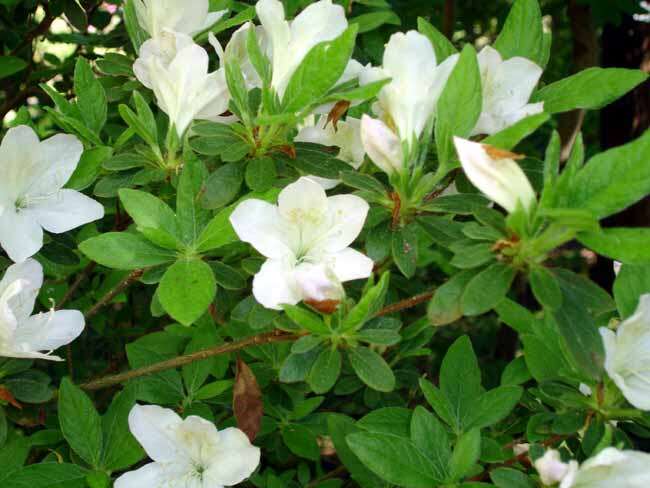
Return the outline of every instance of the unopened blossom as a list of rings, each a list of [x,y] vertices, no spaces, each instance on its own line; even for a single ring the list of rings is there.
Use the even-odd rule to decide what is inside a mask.
[[[171,123],[175,126],[178,136],[182,137],[188,127],[194,119],[220,120],[220,115],[227,111],[230,98],[223,67],[209,74],[209,57],[206,50],[193,42],[188,35],[167,31],[158,38],[149,40],[141,46],[140,56],[134,64],[134,72],[141,83],[154,91],[158,106],[169,116]],[[210,38],[213,45],[218,45],[215,38]]]
[[[282,97],[291,77],[309,51],[319,43],[336,39],[347,29],[348,25],[344,9],[341,5],[334,4],[331,0],[320,0],[310,4],[291,21],[286,21],[283,3],[278,0],[259,0],[256,5],[256,12],[263,28],[267,44],[266,51],[272,64],[272,86],[278,94]]]
[[[218,431],[214,424],[197,416],[189,416],[184,420],[172,410],[153,405],[135,405],[131,411],[128,419],[130,431],[142,446],[152,462],[134,471],[125,473],[115,481],[114,488],[220,488],[237,485],[252,475],[260,461],[260,449],[252,445],[245,433],[235,427]]]
[[[303,177],[289,185],[280,193],[277,206],[257,199],[249,199],[239,204],[230,218],[233,228],[241,240],[249,243],[267,259],[253,280],[253,293],[258,302],[268,308],[280,310],[284,304],[294,305],[303,300],[309,301],[340,300],[343,294],[341,283],[370,276],[374,263],[365,255],[349,247],[362,230],[369,208],[366,201],[354,195],[337,195],[328,198],[322,186],[307,177]]]
[[[361,84],[365,84],[382,79],[392,79],[389,83],[382,88],[378,96],[378,103],[375,108],[377,115],[400,140],[411,144],[422,135],[424,129],[434,115],[437,102],[458,59],[458,55],[451,56],[439,64],[431,43],[428,38],[416,31],[409,31],[405,33],[393,33],[385,49],[382,68],[363,69],[360,75]]]
[[[297,142],[306,142],[318,144],[331,147],[337,147],[339,150],[337,158],[350,164],[352,168],[358,169],[364,161],[365,153],[361,140],[361,125],[360,120],[352,117],[348,117],[344,120],[338,121],[335,128],[334,122],[328,121],[327,116],[322,116],[315,122],[315,116],[311,116],[306,125],[302,128],[294,139]],[[338,180],[314,177],[310,177],[322,185],[326,189],[334,188],[338,184]]]
[[[228,10],[223,10],[216,12],[209,12],[209,0],[128,0],[134,2],[136,13],[140,26],[153,38],[157,38],[166,31],[182,33],[192,36],[203,31],[216,23],[226,14]]]
[[[84,316],[77,310],[61,310],[31,315],[40,289],[43,283],[43,271],[41,265],[32,258],[21,263],[10,266],[0,282],[0,357],[29,358],[62,361],[61,357],[49,354],[54,350],[71,342],[81,334],[85,325]]]
[[[650,294],[646,294],[640,297],[639,304],[634,314],[622,322],[615,332],[607,328],[601,328],[600,333],[603,339],[605,351],[605,370],[629,402],[635,407],[646,411],[650,410]]]
[[[574,475],[578,468],[578,464],[575,460],[568,463],[562,462],[559,451],[555,450],[547,450],[545,454],[534,462],[534,468],[538,471],[541,480],[544,485],[554,485],[561,482],[566,478],[568,478]]]
[[[482,111],[472,135],[481,134],[494,134],[512,125],[528,116],[543,112],[544,108],[543,102],[529,104],[529,100],[543,72],[542,68],[532,61],[522,57],[514,57],[504,61],[499,52],[490,46],[485,46],[478,56],[478,60],[481,77],[483,98]]]
[[[83,146],[75,136],[59,134],[41,142],[34,130],[27,126],[19,126],[9,130],[0,144],[0,244],[13,262],[22,262],[37,253],[43,247],[43,229],[56,234],[63,233],[103,217],[104,209],[101,204],[77,191],[63,188],[76,169],[83,151]]]
[[[530,182],[523,171],[514,159],[517,155],[485,145],[457,137],[454,137],[455,146],[463,169],[469,180],[489,198],[512,214],[520,204],[527,213],[531,208],[537,198]]]
[[[396,134],[382,121],[363,114],[361,122],[361,139],[363,148],[375,165],[388,175],[401,172],[404,167],[404,160],[403,156],[402,143]]]
[[[559,488],[647,488],[650,484],[650,454],[642,452],[629,450],[621,450],[611,447],[604,449],[595,456],[589,459],[579,466],[574,460],[570,462],[566,474],[562,477]]]

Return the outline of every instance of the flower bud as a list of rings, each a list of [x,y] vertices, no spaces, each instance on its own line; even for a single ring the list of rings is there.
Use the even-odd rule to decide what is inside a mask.
[[[380,120],[364,115],[361,122],[361,138],[364,150],[378,167],[387,174],[391,175],[396,172],[401,172],[403,167],[403,159],[401,143],[400,139]]]
[[[457,137],[455,137],[454,141],[462,167],[470,181],[489,198],[504,208],[510,213],[514,212],[518,204],[522,205],[525,211],[529,212],[536,199],[535,193],[528,179],[523,171],[515,161],[518,156],[512,153],[494,148]]]

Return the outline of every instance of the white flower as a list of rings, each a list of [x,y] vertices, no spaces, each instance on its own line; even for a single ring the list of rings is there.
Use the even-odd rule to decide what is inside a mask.
[[[187,35],[171,32],[165,32],[159,38],[147,40],[141,47],[140,56],[134,64],[134,72],[141,83],[154,91],[158,106],[167,114],[174,125],[179,136],[182,137],[185,131],[194,119],[220,120],[220,115],[227,111],[230,97],[223,67],[212,73],[208,73],[209,58],[206,50],[195,43]],[[211,37],[211,43],[218,45],[215,39]]]
[[[392,35],[385,49],[382,68],[366,69],[361,72],[360,80],[363,85],[380,79],[391,78],[391,82],[382,88],[378,96],[377,112],[381,119],[396,132],[400,140],[405,141],[410,145],[421,136],[424,129],[434,114],[437,102],[458,59],[458,55],[450,56],[438,66],[432,45],[428,38],[416,31],[409,31],[405,33],[397,33]]]
[[[361,122],[361,139],[363,148],[375,165],[387,174],[400,173],[404,167],[403,162],[403,154],[401,141],[393,131],[380,120],[372,118],[364,113]]]
[[[544,108],[543,102],[531,104],[527,103],[544,70],[533,62],[523,57],[514,57],[504,61],[498,51],[487,45],[478,55],[478,61],[481,75],[483,99],[483,106],[481,114],[472,135],[481,134],[492,135],[514,124],[525,117],[543,112]]]
[[[359,119],[349,117],[343,121],[339,121],[335,129],[333,123],[328,123],[327,116],[321,116],[315,123],[315,116],[311,116],[308,120],[307,125],[300,130],[294,141],[299,142],[306,142],[320,144],[324,146],[331,146],[340,148],[337,158],[350,164],[354,169],[358,169],[364,161],[365,153],[361,140],[361,124]],[[333,188],[338,184],[338,180],[314,177],[310,176],[316,181],[323,186],[325,190]]]
[[[622,451],[612,447],[608,447],[592,458],[583,463],[578,469],[571,468],[560,484],[560,488],[647,488],[650,484],[650,454],[638,451],[626,450]]]
[[[471,182],[489,198],[511,213],[516,209],[518,204],[522,205],[524,210],[528,212],[536,200],[535,193],[528,179],[523,171],[513,158],[517,155],[485,145],[460,138],[454,137],[455,146],[464,171]]]
[[[603,339],[605,351],[605,370],[631,404],[642,410],[650,411],[650,294],[646,294],[640,297],[638,308],[635,313],[620,324],[616,333],[606,328],[601,328],[600,332]]]
[[[259,0],[256,5],[256,10],[268,41],[267,52],[271,60],[273,73],[271,85],[282,98],[291,77],[296,69],[310,50],[319,43],[336,39],[347,29],[348,25],[343,6],[333,4],[331,0],[321,0],[307,6],[293,21],[289,22],[285,19],[285,13],[283,5],[279,0]]]
[[[31,316],[38,293],[43,283],[43,271],[41,265],[33,259],[29,259],[24,262],[9,267],[0,283],[0,356],[19,358],[35,358],[62,361],[59,357],[44,353],[38,351],[52,351],[71,342],[81,334],[85,325],[83,316],[79,311],[73,310],[52,311]]]
[[[132,433],[153,461],[138,469],[124,474],[115,481],[115,488],[222,488],[226,486],[233,486],[245,480],[255,471],[260,461],[260,449],[252,445],[246,435],[238,428],[228,428],[218,432],[214,424],[196,416],[190,416],[183,420],[174,411],[157,406],[147,406],[135,405],[129,415],[129,426]]]
[[[214,25],[228,11],[209,12],[209,0],[133,0],[139,24],[153,38],[159,37],[164,31],[169,30],[192,36]]]
[[[59,134],[40,142],[35,132],[28,125],[9,129],[0,146],[0,245],[14,262],[22,262],[39,251],[43,244],[43,229],[56,234],[66,232],[85,224],[103,218],[104,210],[102,205],[79,192],[69,189],[62,189],[75,170],[83,151],[83,146],[75,136]]]
[[[373,266],[372,260],[349,246],[361,232],[369,207],[363,199],[353,195],[338,195],[328,198],[323,188],[311,179],[304,177],[288,186],[280,193],[277,206],[257,199],[250,199],[240,203],[229,219],[241,240],[249,243],[268,259],[255,277],[253,283],[253,293],[258,302],[268,308],[279,310],[284,303],[294,305],[303,300],[322,301],[323,298],[336,300],[341,298],[342,289],[340,283],[370,276]]]
[[[540,475],[540,479],[544,485],[551,485],[556,484],[574,473],[578,469],[578,464],[575,460],[565,464],[561,459],[560,454],[557,450],[548,450],[542,457],[537,459],[533,464]]]

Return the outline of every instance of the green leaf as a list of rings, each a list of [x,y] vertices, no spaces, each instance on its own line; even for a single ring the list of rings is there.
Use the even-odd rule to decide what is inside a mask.
[[[14,56],[0,56],[0,79],[10,76],[25,69],[28,65],[28,63],[22,59]]]
[[[230,101],[230,105],[231,109],[238,117],[242,121],[246,127],[250,127],[250,123],[251,115],[247,89],[245,80],[238,59],[234,56],[229,56],[225,58],[225,72],[228,89],[231,96]]]
[[[444,60],[458,52],[452,43],[439,31],[430,23],[425,19],[419,16],[417,20],[418,24],[418,31],[429,39],[433,46],[436,56],[436,60],[438,64],[442,63]]]
[[[104,266],[115,269],[131,270],[171,263],[176,259],[175,252],[157,247],[139,235],[127,232],[111,232],[86,240],[79,245],[79,249],[89,258]]]
[[[209,265],[199,259],[181,259],[172,265],[163,276],[158,289],[158,297],[165,311],[176,320],[185,325],[190,325],[200,318],[215,298],[216,290],[216,281]]]
[[[342,359],[340,352],[337,348],[327,348],[322,350],[313,365],[307,379],[310,386],[315,394],[320,394],[328,392],[334,385],[338,379],[341,371]]]
[[[512,468],[498,468],[490,472],[490,478],[498,488],[536,488],[537,484],[533,482],[533,480],[525,474]]]
[[[196,242],[210,218],[210,213],[199,205],[199,198],[202,193],[207,176],[207,171],[203,162],[194,155],[186,151],[185,158],[185,163],[179,181],[177,192],[177,198],[176,213],[178,218],[180,234],[183,241],[189,245]]]
[[[177,249],[179,246],[179,239],[180,235],[178,222],[175,214],[171,208],[164,202],[158,198],[144,191],[127,189],[123,189],[118,192],[121,201],[125,209],[133,219],[139,231],[145,235],[148,239],[158,246],[169,249]],[[156,233],[149,232],[149,230],[156,230]]]
[[[134,2],[128,1],[124,6],[124,20],[127,32],[128,33],[136,53],[138,53],[142,44],[148,39],[148,35],[141,27],[138,20]]]
[[[467,336],[462,336],[449,348],[442,362],[440,369],[440,389],[450,404],[454,417],[454,430],[458,433],[462,432],[466,424],[466,419],[473,410],[477,400],[482,393],[480,369],[470,341]]]
[[[413,277],[417,269],[418,247],[418,237],[414,224],[406,227],[398,229],[393,232],[392,241],[392,256],[397,266],[404,276],[408,278]]]
[[[353,188],[365,191],[376,193],[379,195],[386,196],[387,190],[381,182],[372,176],[359,173],[355,171],[345,171],[340,174],[342,182]]]
[[[244,178],[244,172],[241,164],[231,163],[220,167],[209,176],[205,184],[205,188],[201,198],[201,205],[205,208],[214,210],[223,207],[235,199],[239,192]]]
[[[458,480],[465,476],[472,468],[479,458],[481,449],[481,437],[479,429],[473,429],[460,437],[453,451],[449,466],[451,480]]]
[[[501,131],[486,138],[482,142],[489,145],[506,150],[510,150],[514,148],[524,139],[536,131],[540,127],[550,119],[550,115],[544,112],[529,116],[519,121],[513,125]]]
[[[449,439],[445,429],[435,416],[423,407],[419,406],[414,410],[411,422],[411,439],[414,445],[431,460],[432,464],[439,479],[446,479],[449,474],[447,469],[451,456],[451,452],[449,444]]]
[[[77,98],[77,103],[82,118],[87,127],[95,134],[99,134],[106,123],[107,117],[107,97],[103,86],[95,77],[91,67],[86,59],[79,57],[77,60],[74,73],[74,87]]]
[[[387,434],[371,433],[354,433],[347,436],[348,445],[354,454],[372,471],[390,483],[407,488],[430,488],[438,485],[443,481],[437,477],[436,469],[432,462],[407,439]]]
[[[351,309],[346,317],[341,323],[340,330],[345,331],[358,330],[381,309],[384,303],[388,288],[390,278],[390,274],[386,272],[382,276],[379,282],[367,291],[357,304]]]
[[[395,387],[395,377],[390,367],[382,357],[372,350],[364,347],[357,347],[348,351],[348,358],[353,369],[359,378],[367,385],[377,391],[388,392],[392,391]]]
[[[616,68],[596,68],[587,69],[569,77],[546,86],[532,95],[531,103],[544,102],[544,108],[547,113],[558,113],[570,111],[578,108],[597,110],[607,105],[626,94],[648,78],[647,74],[639,70]],[[593,87],[599,87],[595,91]]]
[[[461,300],[463,312],[467,316],[479,315],[487,312],[499,304],[505,297],[511,286],[516,274],[515,270],[507,264],[497,262],[482,271],[473,278],[466,287]]]
[[[427,401],[442,420],[450,426],[456,426],[455,418],[455,414],[452,410],[452,406],[449,401],[443,393],[429,382],[422,378],[420,378],[419,383],[421,389]]]
[[[136,401],[135,388],[126,388],[115,395],[106,413],[102,418],[103,444],[102,466],[108,470],[114,471],[123,470],[135,464],[144,457],[144,452],[129,430],[128,419],[129,414]]]
[[[217,261],[209,262],[210,267],[211,267],[218,285],[225,289],[232,290],[240,290],[246,288],[247,284],[246,278],[242,274],[240,271],[224,263]]]
[[[303,329],[316,334],[327,335],[330,333],[330,329],[324,323],[320,316],[311,311],[299,306],[289,305],[284,305],[284,311],[291,320]]]
[[[560,307],[562,303],[562,293],[558,282],[554,274],[542,266],[536,266],[531,268],[529,277],[531,288],[538,302],[545,307],[552,309]]]
[[[278,157],[284,162],[302,173],[330,179],[338,179],[342,171],[350,171],[349,164],[335,158],[333,154],[324,150],[322,146],[310,143],[299,143],[295,145],[296,153],[296,158],[290,158],[283,155]]]
[[[450,263],[453,266],[461,269],[470,270],[487,264],[495,260],[496,256],[493,250],[494,245],[493,242],[488,242],[476,243],[475,241],[471,241],[464,245],[457,244],[458,247],[454,247],[455,254]]]
[[[89,397],[66,377],[62,380],[59,392],[58,406],[59,418],[62,433],[72,449],[87,463],[96,468],[100,466],[102,453],[103,439],[101,419]]]
[[[246,166],[245,179],[247,185],[251,190],[256,191],[263,192],[268,190],[272,187],[277,175],[276,172],[275,161],[266,155],[265,157],[256,158],[249,160]]]
[[[355,24],[358,28],[358,34],[360,34],[374,30],[381,26],[386,24],[397,25],[401,25],[401,21],[398,15],[394,12],[390,10],[380,10],[366,13],[350,18],[348,23],[351,25]]]
[[[283,100],[283,111],[288,112],[296,112],[308,106],[316,103],[325,96],[341,77],[350,59],[355,44],[357,29],[356,25],[351,25],[346,31],[334,40],[320,43],[313,47],[304,58],[291,77],[284,93]]]
[[[307,427],[299,424],[292,424],[282,429],[282,439],[291,452],[300,457],[315,461],[320,459],[320,449],[318,445],[316,435],[311,432]]]
[[[432,200],[424,205],[422,209],[427,211],[465,215],[472,214],[479,208],[488,206],[489,202],[485,197],[477,194],[460,193],[458,194],[441,196]]]
[[[568,358],[587,378],[594,379],[600,378],[603,369],[604,355],[603,343],[593,316],[589,309],[589,302],[585,299],[585,295],[589,290],[580,290],[579,281],[567,281],[565,275],[557,274],[563,296],[563,302],[560,308],[553,310],[553,315],[567,351]],[[589,280],[583,280],[591,284]]]
[[[453,144],[453,136],[467,137],[474,128],[482,110],[482,94],[480,73],[475,50],[472,46],[466,45],[461,54],[439,99],[437,109],[437,119],[435,129],[435,136],[439,165],[436,175],[441,178],[458,165]],[[463,111],[459,109],[462,105]]]
[[[646,294],[650,293],[650,265],[637,266],[625,264],[621,268],[617,276],[613,287],[614,295],[620,316],[624,319],[634,314],[637,308],[640,296]]]
[[[223,246],[237,241],[237,236],[229,220],[234,208],[226,208],[217,213],[208,223],[205,227],[195,243],[196,250],[199,252],[205,252],[216,249]]]
[[[85,488],[86,484],[85,479],[88,474],[87,470],[74,464],[49,462],[51,463],[45,463],[35,464],[10,472],[5,475],[0,475],[0,482],[4,486],[14,488]]]
[[[261,51],[256,29],[247,29],[246,50],[251,63],[265,86],[270,84],[272,76],[272,68],[271,63],[267,56]]]
[[[516,0],[494,45],[506,60],[518,56],[527,58],[539,65],[544,67],[544,47],[542,18],[538,0]]]
[[[68,188],[80,191],[84,190],[93,184],[101,172],[102,165],[111,155],[113,150],[109,147],[101,146],[85,150],[82,155],[77,167],[65,186]]]
[[[626,264],[645,264],[650,263],[650,228],[606,228],[599,232],[579,233],[578,240],[587,247],[599,254],[606,256]]]
[[[196,395],[216,366],[216,358],[212,357],[199,361],[195,361],[182,367],[182,376],[188,396],[192,398]],[[222,342],[211,319],[207,319],[198,326],[193,327],[193,335],[192,339],[185,349],[184,354],[190,354],[198,351],[207,349],[215,346]]]
[[[439,326],[449,324],[461,318],[463,315],[461,304],[461,299],[464,291],[467,285],[476,274],[476,271],[471,269],[462,271],[454,275],[446,282],[437,288],[432,299],[429,303],[427,311],[428,316],[433,325]]]
[[[470,429],[474,428],[481,429],[495,424],[506,418],[512,411],[519,401],[523,393],[523,389],[517,386],[501,386],[484,393],[480,396],[474,405],[472,411],[467,419],[465,428]]]

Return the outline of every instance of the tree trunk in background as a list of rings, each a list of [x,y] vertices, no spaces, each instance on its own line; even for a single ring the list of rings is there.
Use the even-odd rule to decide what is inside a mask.
[[[625,144],[637,138],[650,127],[650,83],[646,82],[630,93],[602,110],[600,139],[603,150]],[[626,16],[619,26],[608,25],[604,27],[602,37],[602,66],[641,69],[650,73],[650,24],[635,21],[631,16]],[[602,224],[607,227],[646,227],[650,226],[650,197],[621,213],[606,219]],[[599,263],[593,271],[593,278],[602,286],[609,290],[614,277],[610,261],[599,257]],[[650,159],[645,163],[650,164]]]
[[[597,33],[592,21],[591,6],[580,4],[575,0],[570,0],[567,8],[567,12],[573,40],[573,71],[577,72],[598,65],[598,56],[599,50]],[[562,143],[562,150],[561,157],[562,161],[566,161],[577,136],[581,130],[585,114],[585,110],[575,110],[561,115],[558,128]]]

